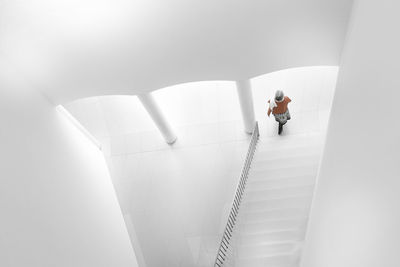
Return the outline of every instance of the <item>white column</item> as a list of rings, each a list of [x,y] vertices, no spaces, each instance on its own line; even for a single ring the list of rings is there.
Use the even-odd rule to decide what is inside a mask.
[[[253,100],[251,84],[249,79],[246,80],[236,81],[238,95],[241,108],[244,125],[245,132],[250,134],[253,132],[255,124],[255,116]]]
[[[147,93],[145,94],[137,95],[137,96],[151,117],[163,136],[165,140],[168,144],[172,144],[176,141],[177,137],[175,133],[174,133],[155,100],[151,93]]]

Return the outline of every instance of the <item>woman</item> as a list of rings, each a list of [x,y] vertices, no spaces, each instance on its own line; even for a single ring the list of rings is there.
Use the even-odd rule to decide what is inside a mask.
[[[287,121],[291,119],[291,117],[288,109],[288,105],[291,101],[290,97],[284,96],[284,95],[283,91],[279,90],[277,90],[275,94],[275,99],[271,101],[271,100],[268,101],[269,105],[268,111],[268,115],[269,117],[271,113],[274,115],[275,119],[279,124],[279,128],[278,132],[279,136],[282,132],[283,126]]]

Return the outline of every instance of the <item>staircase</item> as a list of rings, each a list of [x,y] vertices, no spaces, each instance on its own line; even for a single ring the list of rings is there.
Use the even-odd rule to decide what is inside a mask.
[[[236,221],[225,262],[222,266],[247,267],[298,267],[300,258],[318,169],[323,142],[322,135],[303,134],[303,135],[280,136],[266,139],[260,138],[249,172],[245,190]]]

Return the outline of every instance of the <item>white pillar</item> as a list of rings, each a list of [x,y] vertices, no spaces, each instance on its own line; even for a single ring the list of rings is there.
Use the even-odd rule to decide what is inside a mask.
[[[249,79],[246,80],[236,81],[238,95],[242,113],[243,120],[244,124],[245,132],[250,134],[253,132],[255,124],[255,116],[253,100],[251,84]]]
[[[158,105],[150,92],[145,94],[137,95],[139,99],[151,117],[158,128],[162,134],[165,140],[168,144],[172,144],[176,141],[177,137],[171,128]]]

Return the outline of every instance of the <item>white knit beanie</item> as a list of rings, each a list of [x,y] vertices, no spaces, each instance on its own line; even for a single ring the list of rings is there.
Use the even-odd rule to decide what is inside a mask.
[[[282,90],[277,90],[275,94],[275,100],[279,102],[283,100],[284,96],[284,94]]]

